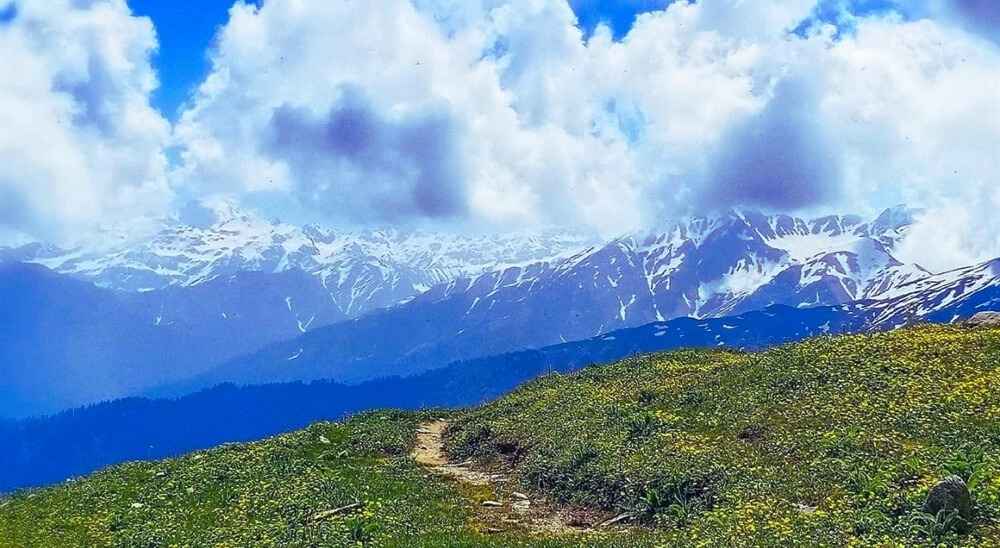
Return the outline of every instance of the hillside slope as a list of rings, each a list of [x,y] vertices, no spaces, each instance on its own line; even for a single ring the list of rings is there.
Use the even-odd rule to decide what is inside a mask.
[[[511,299],[509,312],[484,304],[467,292],[449,295],[447,287],[439,285],[406,304],[373,313],[361,318],[311,331],[302,336],[265,347],[258,352],[232,360],[186,382],[157,391],[154,395],[180,395],[227,382],[239,384],[260,384],[328,379],[349,383],[396,375],[411,375],[451,363],[531,348],[539,348],[616,333],[602,329],[597,336],[592,331],[580,338],[559,335],[553,331],[571,323],[565,314],[585,319],[598,309],[588,299],[569,301]],[[824,332],[820,329],[824,325],[833,332],[870,328],[888,329],[922,321],[948,323],[980,312],[997,309],[1000,297],[1000,259],[926,278],[927,282],[908,282],[881,297],[823,309],[842,311],[811,326],[800,326],[796,317],[787,326],[774,325],[783,335],[787,329],[800,333],[799,338]],[[519,279],[524,272],[514,269],[504,276],[510,280],[486,280],[477,291],[489,293]],[[848,323],[854,327],[835,329]],[[796,306],[788,309],[813,308]]]
[[[826,333],[856,332],[861,326],[839,307],[800,309],[775,307],[730,318],[700,321],[686,318],[620,331],[592,339],[455,363],[443,368],[404,378],[390,378],[349,386],[325,381],[240,387],[223,385],[172,400],[124,399],[60,413],[56,416],[0,424],[0,469],[0,492],[52,483],[127,460],[169,457],[227,442],[255,440],[305,426],[320,420],[337,420],[348,414],[385,407],[416,409],[432,406],[471,406],[495,399],[525,382],[549,372],[572,372],[590,364],[614,361],[634,354],[693,347],[763,348]],[[86,437],[76,437],[77,432],[88,432]],[[179,424],[189,425],[183,429],[174,428]]]
[[[0,541],[13,546],[213,544],[225,540],[234,544],[340,546],[359,541],[378,546],[546,546],[747,545],[948,544],[996,545],[1000,533],[1000,330],[923,326],[882,334],[824,337],[763,352],[683,351],[633,358],[573,374],[546,376],[491,404],[447,416],[446,446],[452,461],[470,461],[512,481],[531,498],[628,518],[597,533],[542,533],[489,517],[513,508],[510,486],[458,484],[422,472],[407,454],[428,414],[384,413],[362,416],[340,425],[320,424],[304,431],[248,445],[233,445],[166,462],[123,465],[55,488],[18,494],[0,503]],[[964,477],[971,490],[975,509],[966,533],[955,519],[928,516],[919,510],[930,487],[950,473]],[[485,499],[498,499],[500,507],[482,506]]]
[[[279,273],[243,272],[195,286],[131,293],[105,289],[37,265],[0,262],[0,371],[0,418],[16,418],[56,412],[64,409],[139,393],[152,387],[196,375],[233,358],[345,318],[337,315],[323,286],[315,278],[295,269]]]

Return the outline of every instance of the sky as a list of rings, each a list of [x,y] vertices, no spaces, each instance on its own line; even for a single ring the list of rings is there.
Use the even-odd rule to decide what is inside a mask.
[[[205,0],[195,3],[176,2],[164,0],[132,0],[127,3],[135,15],[149,17],[155,24],[159,45],[153,61],[159,75],[160,85],[151,98],[155,107],[168,118],[176,119],[184,102],[209,72],[208,50],[217,31],[226,23],[233,0]],[[669,4],[671,0],[572,0],[571,6],[578,19],[578,25],[589,36],[600,23],[610,27],[616,39],[621,39],[630,29],[637,15],[660,9]],[[258,0],[249,4],[261,5]]]
[[[128,4],[133,14],[150,18],[155,26],[159,47],[153,58],[153,63],[159,76],[160,84],[153,94],[152,103],[162,113],[170,119],[176,119],[182,105],[190,94],[205,77],[209,69],[208,50],[217,31],[227,22],[229,8],[233,5],[233,0],[201,0],[197,2],[182,2],[162,0],[130,0]]]
[[[176,119],[184,102],[209,72],[208,50],[216,33],[228,20],[228,12],[234,0],[203,0],[197,3],[172,2],[164,0],[132,0],[127,3],[135,15],[149,17],[155,24],[159,46],[153,60],[160,79],[160,87],[153,93],[152,104],[169,119]],[[664,9],[672,0],[571,0],[570,5],[578,20],[577,24],[586,36],[591,36],[599,24],[609,27],[615,39],[620,40],[628,33],[638,15]],[[861,15],[889,11],[899,7],[889,0],[870,0],[856,3],[852,11]],[[838,3],[826,2],[819,6],[815,15],[822,20],[835,23],[841,14]],[[259,6],[262,0],[246,2]]]
[[[743,207],[808,215],[835,212],[870,214],[901,202],[926,209],[903,252],[933,267],[957,266],[1000,255],[1000,184],[1000,6],[988,0],[617,0],[385,0],[367,3],[296,0],[169,2],[158,0],[0,0],[0,52],[13,76],[0,84],[0,239],[66,242],[122,225],[136,233],[155,229],[163,218],[210,215],[214,203],[233,203],[288,220],[336,225],[425,225],[464,230],[499,230],[557,223],[613,235],[656,224],[666,218]]]

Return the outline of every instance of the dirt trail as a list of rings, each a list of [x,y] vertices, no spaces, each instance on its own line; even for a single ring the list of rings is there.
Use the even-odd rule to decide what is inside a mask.
[[[536,533],[551,534],[578,534],[592,532],[596,526],[607,520],[608,516],[588,509],[556,507],[539,497],[531,497],[513,490],[514,486],[506,474],[485,472],[472,468],[472,462],[450,463],[444,450],[443,435],[449,424],[443,419],[424,423],[418,428],[416,443],[411,455],[417,463],[426,468],[433,474],[447,478],[477,493],[476,499],[481,509],[478,518],[483,522],[485,532],[494,533],[516,530],[525,530]],[[481,500],[484,493],[493,493],[489,498]]]
[[[472,469],[469,462],[457,464],[449,463],[443,447],[443,434],[448,425],[447,421],[440,420],[422,424],[417,431],[417,440],[412,455],[418,464],[428,468],[437,475],[445,476],[457,481],[477,486],[485,486],[490,485],[492,479],[490,475]]]

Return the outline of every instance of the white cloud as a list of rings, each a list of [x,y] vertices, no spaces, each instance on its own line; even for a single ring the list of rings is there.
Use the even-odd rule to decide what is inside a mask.
[[[775,21],[770,37],[759,30],[733,38],[719,31],[738,27],[727,10],[712,14],[700,5],[676,4],[666,11],[642,16],[624,42],[615,42],[602,27],[586,43],[569,5],[564,0],[526,0],[456,3],[445,0],[392,1],[375,4],[272,1],[259,8],[236,4],[213,57],[214,69],[176,130],[185,147],[184,164],[176,176],[191,188],[206,184],[221,192],[288,192],[302,205],[327,202],[336,216],[369,219],[376,202],[384,201],[380,183],[369,196],[362,181],[383,179],[383,175],[340,162],[325,162],[322,170],[300,155],[278,154],[267,143],[275,113],[290,108],[319,120],[329,116],[345,88],[361,90],[372,109],[389,124],[426,112],[446,112],[455,134],[456,177],[471,219],[505,223],[542,222],[584,223],[608,231],[629,229],[660,209],[657,200],[675,203],[691,183],[685,180],[705,162],[700,156],[734,118],[763,107],[762,91],[777,68],[760,65],[766,49],[781,38],[784,28],[809,12],[805,3]],[[373,203],[336,199],[349,192]],[[413,187],[402,176],[401,193]],[[757,5],[770,14],[781,10]]]
[[[627,149],[620,143],[590,133],[587,119],[571,120],[569,109],[584,102],[560,98],[568,79],[562,74],[542,74],[546,70],[570,72],[586,53],[571,12],[564,2],[525,2],[495,7],[484,17],[486,7],[470,5],[459,18],[435,20],[403,0],[375,4],[268,2],[260,9],[237,3],[213,57],[214,70],[175,130],[184,146],[184,164],[175,176],[193,189],[232,192],[282,192],[294,197],[299,206],[309,208],[318,204],[337,220],[367,221],[384,219],[388,178],[397,177],[401,203],[415,202],[413,178],[427,171],[424,166],[407,173],[403,166],[387,174],[370,162],[342,160],[334,144],[312,139],[313,152],[310,158],[270,146],[276,113],[293,110],[316,121],[331,120],[346,88],[357,91],[383,127],[402,127],[433,112],[449,125],[451,142],[438,159],[453,166],[432,173],[447,180],[428,181],[459,193],[464,207],[443,209],[444,216],[465,215],[490,222],[517,223],[563,218],[618,230],[634,222],[626,217],[607,214],[608,202],[635,208]],[[436,212],[406,206],[390,208],[403,220]],[[442,1],[427,9],[441,9]]]
[[[996,205],[1000,166],[1000,50],[956,28],[926,20],[906,23],[890,20],[871,20],[860,23],[855,39],[840,42],[830,51],[828,72],[833,83],[824,104],[825,116],[840,141],[847,168],[845,182],[849,203],[905,202],[929,209],[905,247],[905,257],[935,269],[955,267],[1000,256],[1000,240],[987,234],[1000,234],[1000,219],[988,212]]]
[[[709,0],[673,3],[667,9],[640,15],[629,34],[618,42],[601,26],[586,40],[565,0],[395,0],[378,3],[318,3],[272,0],[259,9],[237,3],[214,56],[214,69],[176,131],[186,150],[178,178],[203,192],[269,193],[292,197],[297,206],[356,221],[418,218],[436,213],[412,204],[419,184],[441,184],[440,195],[465,205],[436,212],[495,223],[556,222],[583,223],[611,233],[654,221],[665,215],[744,202],[777,209],[793,207],[861,210],[864,214],[901,201],[933,207],[961,187],[972,194],[995,182],[997,154],[989,153],[999,139],[994,83],[1000,73],[996,49],[946,20],[906,22],[896,15],[854,18],[851,32],[836,37],[833,27],[815,26],[806,37],[789,33],[813,12],[817,1]],[[315,138],[337,120],[344,88],[360,93],[379,128],[407,127],[410,121],[434,114],[446,122],[452,138],[432,155],[449,167],[429,171],[441,180],[421,178],[428,166],[386,169],[381,156],[345,159],[334,143]],[[275,113],[290,109],[313,121],[313,131],[284,137],[310,144],[276,150],[273,143]],[[407,158],[390,137],[384,144],[393,157]],[[386,198],[395,189],[403,198]]]
[[[0,25],[0,56],[4,61],[4,78],[0,80],[0,128],[0,222],[5,232],[20,232],[36,238],[65,239],[102,223],[162,209],[169,199],[163,146],[169,136],[169,125],[147,101],[157,82],[148,58],[157,45],[151,21],[132,16],[123,0],[82,2],[63,0],[17,2],[15,18]]]
[[[930,209],[918,234],[928,234],[936,216],[947,215],[954,238],[941,246],[906,244],[908,257],[939,267],[1000,254],[1000,243],[987,236],[997,222],[971,204],[995,204],[1000,136],[996,81],[1000,81],[1000,47],[982,27],[971,28],[962,1],[927,0],[907,13],[931,17],[912,21],[894,14],[853,17],[846,32],[816,24],[804,36],[789,32],[815,11],[817,0],[722,0],[682,1],[638,17],[631,31],[619,42],[602,26],[585,38],[566,0],[385,0],[381,2],[323,2],[268,0],[260,8],[237,2],[211,53],[212,69],[172,131],[181,159],[165,182],[163,149],[170,127],[147,104],[156,77],[148,62],[156,40],[148,20],[132,17],[122,0],[84,2],[24,2],[14,23],[0,27],[0,46],[17,78],[0,82],[0,122],[13,129],[0,136],[4,230],[39,234],[135,212],[160,211],[176,191],[180,200],[224,194],[286,214],[342,223],[438,221],[516,226],[528,223],[584,224],[608,232],[626,230],[676,213],[748,202],[764,207],[851,210],[867,213],[902,201]]]
[[[940,272],[989,260],[1000,256],[1000,227],[995,219],[1000,203],[1000,190],[994,185],[976,188],[972,193],[960,189],[953,198],[943,198],[935,203],[934,207],[920,216],[908,236],[901,244],[898,254],[902,260],[913,261],[930,270]]]
[[[714,30],[725,36],[739,39],[758,40],[778,36],[795,27],[809,16],[818,2],[814,0],[785,0],[778,2],[771,0],[710,0],[699,4],[700,21],[703,28]]]

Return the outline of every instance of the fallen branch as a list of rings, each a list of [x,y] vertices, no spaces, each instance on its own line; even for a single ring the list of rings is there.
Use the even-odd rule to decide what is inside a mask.
[[[331,510],[323,511],[316,514],[310,517],[310,520],[315,522],[325,520],[337,515],[352,511],[361,508],[363,504],[362,502],[355,502],[355,503]]]
[[[632,518],[634,517],[632,513],[625,513],[604,522],[598,525],[599,528],[602,528],[610,526]]]

